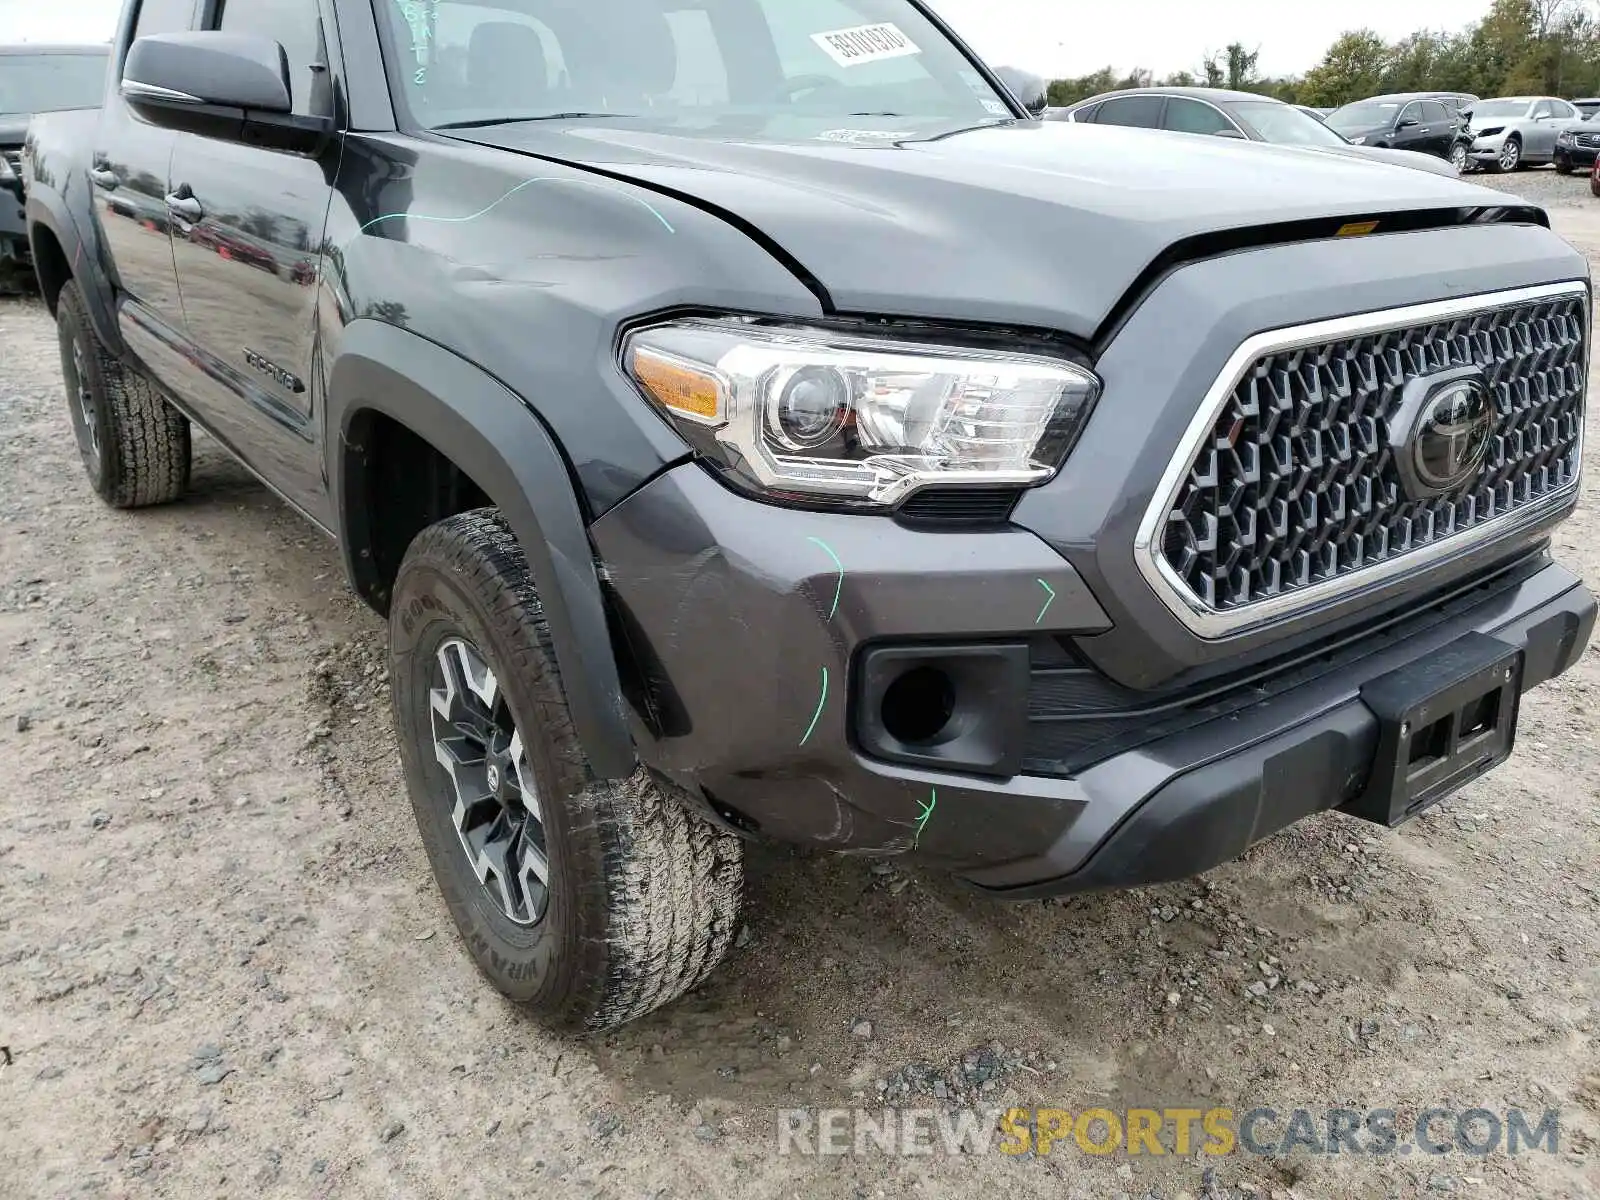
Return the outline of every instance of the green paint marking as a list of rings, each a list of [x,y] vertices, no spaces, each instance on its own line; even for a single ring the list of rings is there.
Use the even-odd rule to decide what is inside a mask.
[[[837,555],[829,545],[821,539],[813,536],[807,540],[821,548],[833,561],[837,570],[836,588],[831,609],[827,618],[830,622],[836,614],[842,593],[842,584],[844,576],[844,569],[842,563]]]
[[[924,828],[933,814],[937,804],[937,794],[936,789],[930,789],[930,799],[922,807],[916,827],[916,832],[913,844],[913,850],[918,846]]]
[[[634,202],[649,211],[669,233],[675,233],[675,229],[658,209],[641,198],[614,186],[591,181],[556,177],[535,177],[515,186],[498,199],[476,212],[466,216],[450,217],[411,213],[394,213],[381,215],[363,224],[355,236],[360,236],[379,224],[400,219],[423,222],[444,223],[465,223],[481,218],[521,191],[540,183],[557,183],[583,187],[590,187],[609,192]]]
[[[804,746],[815,731],[825,706],[828,688],[828,668],[824,665],[821,669],[821,692],[815,713],[799,745]]]
[[[1047,598],[1036,619],[1036,625],[1041,623],[1046,613],[1053,603],[1056,597],[1056,593],[1044,579],[1037,579],[1036,581],[1044,590],[1047,594]]]

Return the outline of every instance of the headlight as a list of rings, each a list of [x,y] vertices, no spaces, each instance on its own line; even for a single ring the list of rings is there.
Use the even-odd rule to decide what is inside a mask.
[[[1558,143],[1569,144],[1573,141],[1573,134],[1569,131],[1562,131],[1557,138]]]
[[[1504,132],[1504,126],[1500,127],[1491,127],[1476,131],[1475,137],[1485,137],[1497,135]]]
[[[1055,358],[883,340],[797,327],[773,327],[735,320],[693,319],[642,329],[628,336],[622,351],[624,369],[703,454],[746,489],[774,495],[855,505],[891,506],[925,486],[1037,484],[1051,477],[1072,447],[1098,396],[1100,382],[1089,370]]]

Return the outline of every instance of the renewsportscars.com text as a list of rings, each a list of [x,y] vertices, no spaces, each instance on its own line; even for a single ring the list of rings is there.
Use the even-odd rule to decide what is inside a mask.
[[[1392,1109],[1224,1108],[1091,1108],[1079,1110],[1043,1107],[1002,1109],[796,1109],[779,1111],[776,1132],[778,1154],[806,1156],[976,1154],[995,1152],[1014,1156],[1077,1153],[1092,1155],[1326,1155],[1514,1155],[1530,1151],[1555,1154],[1560,1146],[1558,1111],[1425,1108],[1409,1119]]]

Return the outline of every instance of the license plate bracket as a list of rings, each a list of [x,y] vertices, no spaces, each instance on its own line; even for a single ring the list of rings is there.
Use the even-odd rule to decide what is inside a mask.
[[[1519,712],[1524,652],[1482,633],[1471,633],[1401,669],[1367,683],[1361,690],[1361,699],[1380,721],[1380,734],[1371,774],[1363,794],[1346,808],[1351,814],[1391,827],[1402,824],[1507,759],[1513,750]]]

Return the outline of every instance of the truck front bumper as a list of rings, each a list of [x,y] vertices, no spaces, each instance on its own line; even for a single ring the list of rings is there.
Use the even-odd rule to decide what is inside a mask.
[[[691,463],[666,473],[602,517],[591,529],[606,580],[641,758],[731,824],[770,837],[865,854],[915,853],[988,892],[1017,898],[1182,878],[1211,868],[1306,815],[1350,803],[1361,796],[1377,750],[1379,721],[1360,699],[1361,687],[1476,631],[1524,650],[1524,689],[1562,672],[1583,652],[1595,620],[1595,603],[1578,579],[1534,551],[1339,643],[1342,649],[1154,706],[1144,739],[1071,770],[1055,770],[1043,750],[1064,676],[1040,662],[1109,627],[1110,620],[1070,564],[1040,538],[1019,527],[968,533],[909,529],[886,519],[775,508],[735,496]],[[908,719],[939,727],[924,740],[885,733],[892,680],[923,666],[945,676],[947,696],[932,718],[912,704]]]
[[[0,287],[11,286],[32,279],[33,268],[29,245],[25,215],[21,200],[7,187],[0,187]]]

